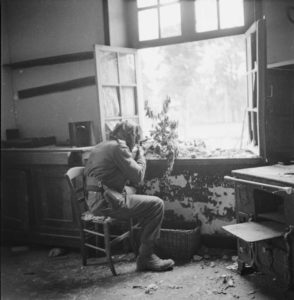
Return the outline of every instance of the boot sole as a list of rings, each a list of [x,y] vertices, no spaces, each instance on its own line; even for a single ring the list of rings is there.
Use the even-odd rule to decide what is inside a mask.
[[[157,268],[159,269],[153,268],[151,268],[143,266],[137,266],[136,271],[138,272],[149,271],[156,272],[160,272],[169,271],[173,269],[174,265],[174,264],[175,263],[171,264],[162,268]]]

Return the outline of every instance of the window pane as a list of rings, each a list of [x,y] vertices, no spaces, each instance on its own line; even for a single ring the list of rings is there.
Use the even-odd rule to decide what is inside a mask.
[[[122,115],[124,116],[128,115],[129,117],[130,115],[132,116],[136,114],[136,110],[135,99],[136,99],[135,92],[135,88],[123,87],[122,90]]]
[[[158,13],[157,9],[146,9],[148,10],[143,10],[138,12],[139,34],[139,39],[140,41],[156,39],[159,37],[158,27],[159,29],[158,22]]]
[[[115,126],[119,121],[120,120],[117,120],[113,121],[106,121],[105,124],[105,129],[106,139],[109,140],[110,136],[110,132],[114,130]]]
[[[220,29],[235,27],[240,26],[244,26],[244,15],[243,0],[219,0],[220,10]]]
[[[137,7],[140,8],[146,7],[150,6],[157,5],[157,0],[137,0]]]
[[[196,30],[198,32],[204,32],[218,29],[217,16],[217,4],[216,0],[196,0],[194,8],[195,8]]]
[[[119,116],[120,114],[119,104],[118,91],[116,87],[103,87],[103,104],[105,115],[105,117],[110,117]]]
[[[171,4],[173,5],[164,6],[160,8],[160,21],[161,33],[161,37],[169,37],[174,36],[181,35],[181,19],[180,8],[180,4]]]
[[[175,2],[180,2],[177,0],[160,0],[160,4],[167,4]]]
[[[139,120],[139,118],[137,117],[130,117],[128,118],[122,118],[123,121],[126,120],[135,125],[140,125]]]
[[[135,58],[134,54],[120,54],[120,83],[136,83],[136,79],[135,74],[136,76],[135,69]]]
[[[102,52],[101,63],[101,72],[100,72],[102,79],[101,77],[102,84],[112,83],[117,85],[118,81],[118,72],[117,55],[116,53]]]

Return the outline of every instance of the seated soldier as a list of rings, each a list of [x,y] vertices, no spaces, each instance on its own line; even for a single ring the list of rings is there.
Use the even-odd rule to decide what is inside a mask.
[[[134,158],[132,152],[135,146],[139,141],[141,131],[139,125],[134,125],[126,121],[118,123],[110,135],[110,140],[97,144],[92,151],[85,167],[85,171],[87,191],[87,201],[90,211],[96,215],[104,215],[119,219],[132,217],[138,220],[142,229],[141,242],[137,259],[137,270],[165,271],[171,269],[174,265],[174,261],[170,259],[162,260],[154,252],[154,242],[160,237],[160,230],[164,214],[164,202],[159,198],[155,196],[145,195],[139,195],[127,192],[129,190],[126,186],[127,182],[137,184],[143,181],[146,167],[146,161],[142,147],[139,146]],[[104,198],[98,196],[99,183],[103,185],[104,191]]]

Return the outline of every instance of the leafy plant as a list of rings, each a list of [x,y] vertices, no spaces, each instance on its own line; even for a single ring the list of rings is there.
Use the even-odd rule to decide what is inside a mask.
[[[150,131],[150,135],[152,140],[147,152],[153,152],[157,154],[161,157],[167,159],[167,169],[164,174],[165,179],[172,172],[175,160],[178,155],[178,146],[177,142],[178,136],[177,131],[178,125],[178,121],[171,120],[169,115],[169,111],[171,100],[168,96],[164,101],[160,112],[156,114],[148,105],[148,102],[145,103],[146,116],[153,121],[152,128]]]

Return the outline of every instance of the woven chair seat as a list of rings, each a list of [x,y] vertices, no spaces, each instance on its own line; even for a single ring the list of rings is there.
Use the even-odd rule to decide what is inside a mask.
[[[102,223],[108,218],[105,216],[94,216],[90,211],[86,211],[81,215],[81,219],[84,221],[91,221],[97,223]]]
[[[90,211],[84,211],[81,216],[81,220],[88,222],[99,223],[97,224],[102,224],[105,222],[113,224],[122,223],[122,224],[128,222],[129,222],[129,220],[117,219],[105,216],[97,216],[93,215]]]

